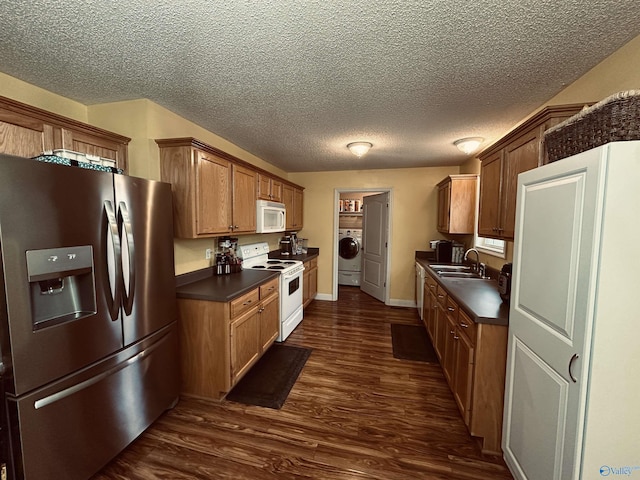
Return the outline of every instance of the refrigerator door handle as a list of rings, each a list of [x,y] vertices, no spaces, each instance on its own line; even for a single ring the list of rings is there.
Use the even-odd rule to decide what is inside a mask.
[[[127,206],[124,202],[120,202],[119,207],[119,213],[122,224],[122,232],[124,240],[122,244],[122,265],[124,285],[123,300],[123,305],[126,316],[132,313],[136,281],[134,241],[132,226]]]
[[[577,383],[577,379],[573,376],[572,370],[573,362],[579,358],[579,356],[576,352],[571,358],[568,365],[568,370],[569,376],[573,383]]]
[[[119,318],[119,311],[121,300],[121,290],[120,286],[122,282],[121,253],[120,237],[119,237],[117,220],[113,206],[110,200],[104,200],[104,210],[108,225],[107,228],[107,266],[109,281],[111,304],[109,308],[110,316],[113,322]]]

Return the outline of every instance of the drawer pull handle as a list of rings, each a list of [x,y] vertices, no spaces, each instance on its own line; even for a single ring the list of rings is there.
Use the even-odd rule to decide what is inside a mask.
[[[460,322],[460,326],[463,328],[468,328],[469,326],[469,325],[463,322]]]
[[[252,300],[249,300],[245,302],[244,301],[243,306],[244,306],[248,305],[252,303]]]
[[[451,307],[447,307],[448,311],[452,312],[455,311],[455,308]]]
[[[436,295],[439,297],[437,298],[444,298],[444,295],[440,294]]]

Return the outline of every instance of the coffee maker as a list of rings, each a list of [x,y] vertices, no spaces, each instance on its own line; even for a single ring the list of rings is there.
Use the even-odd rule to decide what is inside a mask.
[[[297,240],[296,235],[295,233],[287,235],[280,239],[280,255],[294,255],[297,251],[297,244],[296,246]]]

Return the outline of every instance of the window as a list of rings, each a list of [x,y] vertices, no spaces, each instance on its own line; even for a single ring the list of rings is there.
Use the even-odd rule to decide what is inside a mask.
[[[506,248],[506,242],[502,240],[495,239],[483,237],[479,237],[476,231],[475,238],[475,247],[481,252],[501,258],[505,258]]]

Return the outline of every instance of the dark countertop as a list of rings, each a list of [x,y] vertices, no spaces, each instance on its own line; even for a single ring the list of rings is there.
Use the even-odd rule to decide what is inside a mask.
[[[251,270],[244,270],[240,272],[224,275],[214,275],[211,267],[200,271],[190,273],[177,277],[177,283],[176,290],[177,298],[182,298],[220,302],[228,302],[257,287],[267,281],[278,276],[279,272],[274,272]]]
[[[182,298],[221,302],[228,302],[257,287],[267,281],[279,275],[278,271],[250,270],[242,270],[241,272],[223,275],[213,275],[212,267],[176,276],[176,298]],[[279,251],[269,252],[269,258],[273,258],[299,260],[305,262],[319,256],[319,248],[308,248],[307,254],[293,255],[280,255]]]
[[[465,279],[450,277],[439,277],[429,266],[431,262],[422,255],[416,255],[415,260],[429,271],[433,276],[451,296],[456,302],[476,323],[481,323],[508,326],[509,304],[502,301],[498,291],[498,282],[494,279],[487,280],[483,279]]]
[[[304,262],[306,262],[318,256],[319,256],[319,248],[311,247],[307,249],[307,254],[285,255],[281,254],[279,250],[269,252],[269,258],[274,258],[284,260],[298,260]]]

